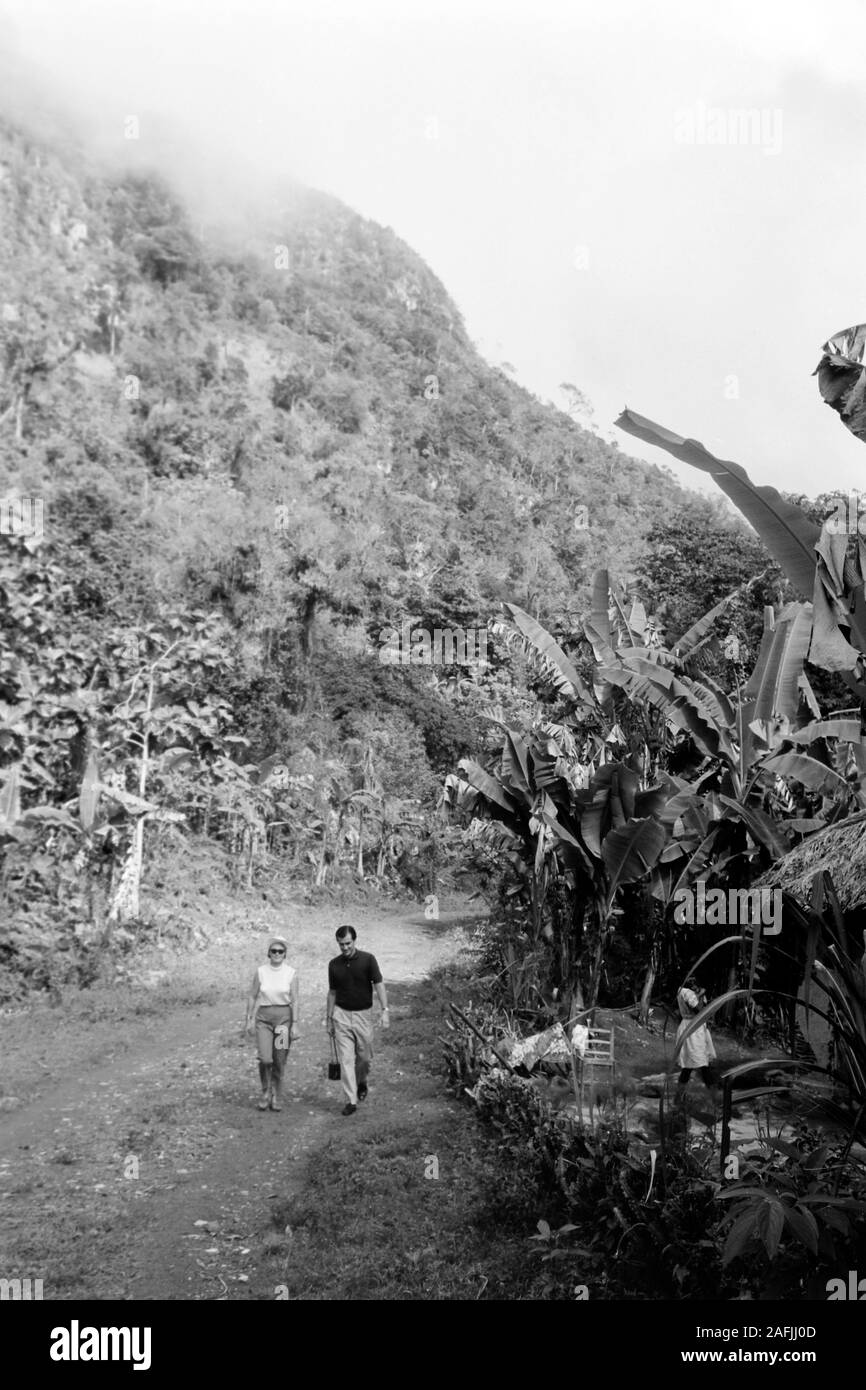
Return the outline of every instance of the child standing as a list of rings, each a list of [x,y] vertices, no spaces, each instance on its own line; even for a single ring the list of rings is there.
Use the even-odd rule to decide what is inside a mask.
[[[680,1071],[678,1085],[681,1095],[689,1080],[692,1070],[698,1069],[709,1091],[716,1093],[715,1081],[710,1064],[715,1060],[716,1054],[708,1026],[704,1024],[695,1029],[680,1043],[683,1036],[691,1021],[707,1003],[705,993],[691,977],[678,991],[677,1002],[681,1018],[676,1037],[675,1058],[679,1057]]]

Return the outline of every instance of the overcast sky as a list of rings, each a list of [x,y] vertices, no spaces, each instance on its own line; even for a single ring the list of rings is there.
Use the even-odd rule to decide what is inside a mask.
[[[866,158],[866,8],[857,0],[747,0],[591,0],[398,0],[0,0],[0,43],[25,66],[36,63],[56,91],[72,94],[107,140],[120,139],[124,116],[160,114],[201,145],[230,197],[233,170],[292,176],[337,195],[365,215],[396,229],[432,266],[464,314],[469,332],[489,361],[512,363],[522,384],[560,405],[559,383],[572,382],[588,394],[603,434],[625,404],[747,466],[755,480],[809,493],[866,486],[866,452],[821,401],[812,373],[826,337],[866,318]],[[668,457],[617,432],[621,448],[660,463]],[[673,463],[676,472],[694,486],[702,476]],[[736,112],[760,113],[744,125]]]

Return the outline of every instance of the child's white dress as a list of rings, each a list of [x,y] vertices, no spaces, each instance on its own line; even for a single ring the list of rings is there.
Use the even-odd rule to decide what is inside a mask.
[[[708,1065],[717,1057],[708,1026],[703,1024],[689,1035],[676,1057],[676,1064],[681,1068],[698,1069]],[[698,1010],[699,1002],[697,995],[691,989],[681,988],[677,995],[677,1002],[682,1020],[677,1031],[676,1040],[678,1044],[688,1024]]]

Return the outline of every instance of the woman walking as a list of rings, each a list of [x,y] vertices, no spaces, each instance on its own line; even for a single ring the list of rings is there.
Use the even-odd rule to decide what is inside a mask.
[[[252,1035],[254,1011],[262,1097],[258,1104],[260,1110],[280,1111],[282,1082],[290,1045],[298,1036],[298,973],[287,962],[287,942],[282,936],[274,936],[269,943],[267,964],[259,966],[253,979],[246,1012],[245,1033]]]

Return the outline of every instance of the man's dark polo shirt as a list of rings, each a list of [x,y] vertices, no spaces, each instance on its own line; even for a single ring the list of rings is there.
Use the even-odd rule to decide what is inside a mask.
[[[359,1011],[371,1009],[373,999],[373,985],[381,983],[383,978],[376,959],[372,954],[358,949],[350,959],[340,955],[329,962],[328,969],[329,989],[335,992],[335,1006],[350,1011]]]

